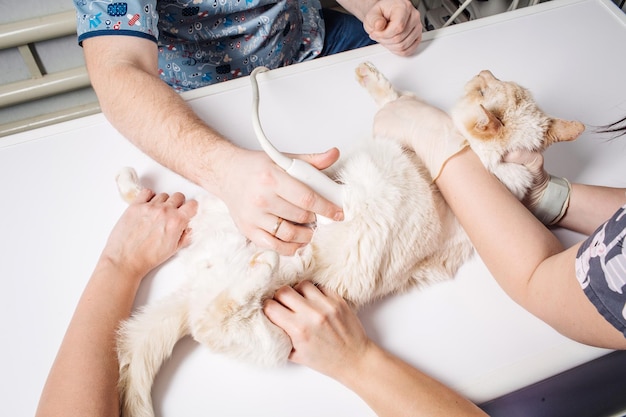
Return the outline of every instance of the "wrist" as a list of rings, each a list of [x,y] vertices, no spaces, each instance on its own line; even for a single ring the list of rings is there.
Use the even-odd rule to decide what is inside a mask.
[[[337,367],[334,374],[329,376],[354,391],[358,391],[360,386],[367,381],[371,370],[372,366],[380,362],[385,353],[379,346],[368,338],[361,352],[356,352],[345,359],[344,366]]]
[[[214,141],[210,150],[203,156],[203,160],[199,166],[201,169],[196,172],[197,177],[192,180],[204,189],[219,198],[223,200],[225,195],[232,191],[231,180],[233,177],[233,167],[237,167],[242,166],[240,159],[243,153],[248,151],[233,144],[225,140]]]
[[[564,216],[569,206],[571,190],[571,185],[567,179],[550,175],[546,186],[536,206],[531,209],[533,215],[545,225],[549,226],[557,224]]]
[[[149,271],[143,271],[137,268],[133,268],[130,264],[125,264],[117,261],[104,253],[97,262],[93,276],[100,276],[113,283],[119,283],[119,287],[127,287],[128,290],[135,292],[138,288],[143,278],[147,275]]]

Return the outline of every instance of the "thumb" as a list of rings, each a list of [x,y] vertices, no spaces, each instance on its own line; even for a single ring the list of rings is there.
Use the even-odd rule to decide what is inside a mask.
[[[509,153],[504,156],[504,162],[513,163],[523,165],[533,173],[537,173],[543,170],[544,159],[542,154],[540,152],[536,152],[525,150],[516,150]]]
[[[191,234],[192,232],[190,228],[186,228],[181,234],[178,244],[177,249],[185,248],[186,247],[190,245],[192,241]]]
[[[178,210],[186,217],[187,226],[181,233],[178,244],[178,249],[188,246],[191,242],[191,230],[188,224],[192,217],[197,213],[198,205],[197,200],[187,200]]]
[[[388,21],[383,15],[381,10],[377,7],[373,7],[366,15],[364,21],[364,27],[367,33],[370,34],[373,32],[377,32],[382,31],[386,28]]]
[[[292,157],[297,158],[303,160],[307,162],[316,168],[320,170],[326,169],[335,163],[339,159],[340,153],[337,148],[331,148],[325,152],[321,153],[302,155],[292,155]]]
[[[192,199],[185,201],[185,202],[179,209],[186,217],[188,220],[192,218],[197,212],[198,207],[198,203],[196,199]]]

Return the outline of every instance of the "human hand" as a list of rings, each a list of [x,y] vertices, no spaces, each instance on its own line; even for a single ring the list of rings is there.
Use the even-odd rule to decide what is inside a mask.
[[[544,168],[544,158],[542,153],[540,152],[525,150],[517,150],[504,155],[504,162],[519,164],[525,166],[532,175],[533,181],[531,187],[523,201],[524,205],[531,210],[535,208],[548,185],[550,178],[550,176]]]
[[[409,0],[378,0],[367,13],[363,21],[364,28],[371,38],[394,53],[401,56],[408,56],[414,53],[420,43],[422,36],[422,25],[419,12]]]
[[[254,243],[265,248],[273,249],[284,255],[291,255],[299,248],[311,240],[313,230],[307,225],[316,221],[315,213],[334,220],[343,220],[343,212],[341,208],[317,194],[307,186],[292,177],[270,160],[265,153],[239,149],[233,160],[229,161],[229,166],[244,168],[228,171],[222,182],[220,197],[226,204],[235,223],[241,232]],[[338,149],[334,148],[322,154],[298,155],[290,155],[290,157],[302,159],[318,169],[325,169],[334,163],[339,157]]]
[[[301,364],[333,378],[338,379],[338,373],[347,368],[351,362],[361,357],[371,344],[358,318],[345,301],[338,294],[315,285],[309,281],[304,281],[294,287],[283,287],[276,292],[273,299],[267,300],[264,306],[264,311],[269,320],[289,334],[293,347],[289,359],[295,363]]]
[[[122,215],[113,229],[104,248],[100,259],[113,264],[117,268],[141,280],[150,271],[168,259],[179,249],[189,243],[189,234],[188,223],[195,214],[197,209],[197,202],[193,200],[185,201],[184,194],[178,193],[170,195],[163,193],[157,195],[149,189],[143,189]]]
[[[532,176],[533,182],[522,202],[540,221],[546,225],[552,225],[558,223],[564,215],[569,205],[570,185],[566,179],[553,176],[548,173],[544,167],[544,158],[541,152],[525,150],[519,150],[508,153],[504,158],[504,162],[521,164],[526,167]]]
[[[446,161],[469,145],[464,137],[457,131],[449,115],[440,109],[423,102],[411,95],[407,94],[384,105],[375,116],[373,131],[376,138],[396,140],[403,145],[414,150],[429,171],[434,181],[437,179]]]

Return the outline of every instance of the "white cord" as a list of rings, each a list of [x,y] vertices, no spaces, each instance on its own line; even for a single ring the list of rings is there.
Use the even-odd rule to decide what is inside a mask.
[[[519,4],[519,0],[513,0],[507,11],[511,11],[517,9],[517,8]]]
[[[250,75],[251,85],[252,83],[252,95],[253,99],[252,112],[252,119],[253,127],[259,143],[267,155],[279,166],[284,170],[288,170],[294,161],[290,158],[285,156],[274,147],[264,133],[260,122],[259,109],[259,88],[256,78],[259,73],[269,71],[267,67],[260,66],[255,68]]]
[[[443,25],[442,27],[445,27],[449,25],[466,9],[473,0],[466,0],[456,11]]]
[[[334,181],[312,165],[300,159],[292,159],[284,155],[276,149],[265,135],[261,126],[259,114],[259,88],[256,78],[258,74],[270,70],[265,67],[256,67],[250,75],[253,102],[252,111],[252,119],[253,127],[259,143],[264,151],[277,165],[283,169],[290,175],[308,186],[323,197],[339,206],[343,206],[343,186]],[[330,220],[318,215],[318,221]]]
[[[466,0],[455,12],[443,25],[442,27],[449,26],[469,5],[474,0]],[[516,10],[519,5],[519,0],[513,0],[507,10],[508,11]],[[541,0],[529,0],[528,6],[531,6],[539,4]]]

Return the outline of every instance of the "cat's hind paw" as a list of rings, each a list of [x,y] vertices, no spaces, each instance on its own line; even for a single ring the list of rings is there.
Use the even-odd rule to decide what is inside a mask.
[[[375,66],[369,62],[363,62],[357,66],[355,71],[357,80],[370,94],[378,105],[382,106],[391,101],[398,99],[401,95]]]

